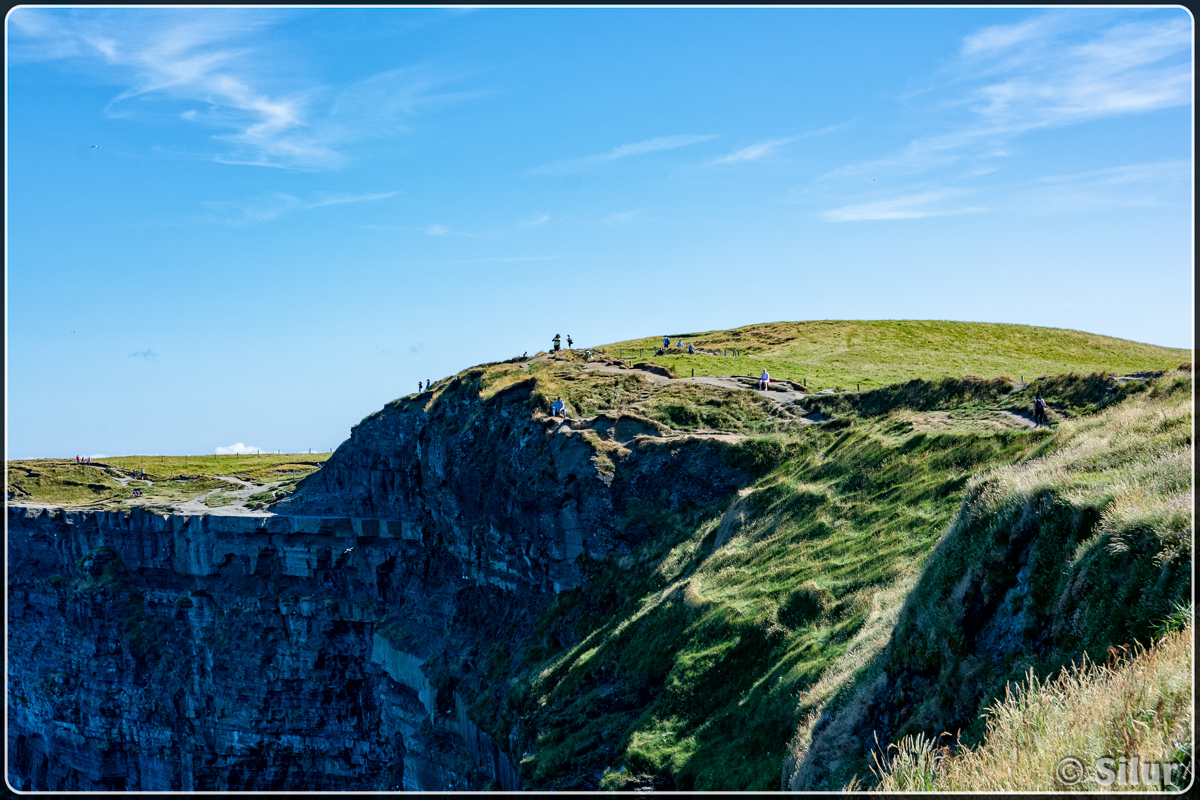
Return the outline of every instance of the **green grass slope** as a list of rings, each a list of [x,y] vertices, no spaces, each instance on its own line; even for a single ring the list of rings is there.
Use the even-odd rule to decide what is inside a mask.
[[[662,334],[597,347],[611,356],[636,357],[670,364],[678,375],[707,375],[758,374],[765,366],[775,378],[806,382],[810,389],[874,387],[920,378],[928,380],[969,375],[991,378],[1002,376],[1026,380],[1045,375],[1102,372],[1117,374],[1172,369],[1192,360],[1190,350],[1167,348],[1070,330],[1009,324],[911,320],[882,320],[874,321],[818,321],[763,323],[725,331],[671,334],[672,355],[653,358],[654,349],[661,346]],[[688,343],[702,351],[737,352],[741,355],[686,354]],[[673,346],[681,339],[685,344],[682,352]]]
[[[1045,379],[1059,410],[1054,429],[1026,429],[1003,409],[1025,406],[1029,389],[1014,391],[1008,382],[930,381],[829,408],[833,420],[807,427],[731,402],[725,423],[718,412],[728,391],[678,383],[651,390],[624,377],[585,372],[572,360],[542,366],[532,379],[587,413],[631,413],[656,421],[670,434],[698,425],[727,425],[750,436],[730,446],[730,457],[754,464],[759,478],[737,497],[706,507],[669,508],[665,499],[634,505],[620,524],[658,532],[634,551],[582,564],[586,585],[556,597],[531,639],[500,638],[485,651],[465,689],[477,699],[471,714],[500,742],[510,741],[527,789],[774,790],[800,771],[815,728],[845,711],[848,728],[817,747],[829,766],[815,788],[836,790],[854,776],[869,774],[862,712],[887,670],[933,670],[930,712],[952,708],[970,720],[1006,681],[1031,666],[1045,675],[1081,652],[1143,640],[1188,587],[1191,521],[1175,495],[1189,488],[1191,374],[1180,372],[1122,386],[1099,376]],[[1021,567],[1005,563],[1008,516],[1027,521],[1043,511],[1047,534],[1030,556],[1040,610],[1027,626],[1064,638],[996,664],[972,661],[972,640],[956,629],[954,588],[977,579],[983,607]],[[982,491],[981,476],[995,476],[985,486],[1015,486],[984,494],[1003,513],[964,511],[963,498]],[[911,724],[903,730],[881,726],[881,737],[912,733],[941,718],[904,705]],[[484,368],[479,389],[510,382],[509,364]],[[607,452],[619,481],[623,462],[637,453]],[[1078,577],[1092,593],[1062,595]],[[1038,506],[1048,489],[1068,505]],[[1056,557],[1076,565],[1068,576],[1052,568]],[[899,621],[910,631],[887,648]],[[1114,554],[1123,546],[1138,558]],[[843,759],[853,742],[858,756]]]
[[[1148,645],[1164,621],[1177,615],[1190,599],[1193,546],[1193,384],[1189,373],[1170,373],[1100,411],[1064,420],[1030,457],[980,473],[966,485],[960,508],[905,600],[887,649],[847,671],[854,674],[801,725],[785,766],[785,785],[795,790],[838,789],[856,777],[863,781],[872,769],[872,735],[885,745],[901,738],[961,732],[960,744],[973,745],[984,735],[987,709],[1004,697],[1005,688],[1032,674],[1041,679],[1084,657],[1101,664],[1117,648],[1136,643]]]

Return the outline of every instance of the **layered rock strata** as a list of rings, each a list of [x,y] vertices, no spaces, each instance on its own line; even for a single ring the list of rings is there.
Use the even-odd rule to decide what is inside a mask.
[[[14,789],[49,791],[520,789],[519,756],[478,728],[468,714],[472,672],[481,652],[502,636],[525,636],[554,592],[581,584],[577,557],[599,558],[629,549],[651,532],[622,522],[630,500],[706,504],[730,494],[748,481],[719,442],[690,439],[661,440],[637,420],[609,417],[570,425],[538,415],[526,383],[483,401],[474,389],[447,393],[429,406],[394,403],[356,426],[351,437],[279,514],[252,517],[168,515],[8,507],[8,778]]]

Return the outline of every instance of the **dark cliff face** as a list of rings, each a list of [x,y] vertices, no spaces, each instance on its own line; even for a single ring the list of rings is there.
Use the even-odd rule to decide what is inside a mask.
[[[621,523],[629,501],[707,504],[730,494],[748,481],[719,442],[692,439],[660,441],[630,419],[603,418],[575,427],[536,415],[529,385],[519,385],[484,401],[468,386],[453,386],[428,408],[398,402],[371,416],[275,517],[177,516],[8,508],[9,588],[9,781],[18,790],[429,790],[463,788],[520,788],[514,763],[467,716],[471,670],[480,651],[501,636],[522,637],[554,593],[581,583],[575,559],[625,551],[650,532]]]

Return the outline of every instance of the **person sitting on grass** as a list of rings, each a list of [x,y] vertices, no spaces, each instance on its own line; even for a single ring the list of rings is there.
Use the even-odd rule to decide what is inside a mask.
[[[566,418],[565,404],[560,395],[551,405],[552,416]]]
[[[758,388],[764,391],[769,388],[770,378],[768,371],[764,368],[758,382]]]

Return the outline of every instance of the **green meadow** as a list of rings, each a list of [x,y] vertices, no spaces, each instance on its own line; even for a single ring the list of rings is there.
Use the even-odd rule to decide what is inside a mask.
[[[763,323],[725,331],[669,333],[672,345],[668,355],[654,357],[655,349],[661,347],[663,334],[594,347],[613,357],[631,358],[669,365],[679,377],[695,375],[757,375],[766,367],[773,377],[805,383],[810,390],[872,388],[919,378],[927,380],[971,375],[985,378],[1006,377],[1018,380],[1058,374],[1105,372],[1114,374],[1171,369],[1191,360],[1190,350],[1167,348],[1071,330],[1007,324],[912,320],[884,320],[876,321],[818,321]],[[699,350],[727,353],[731,355],[686,354],[689,343]],[[682,339],[682,351],[674,345]]]

